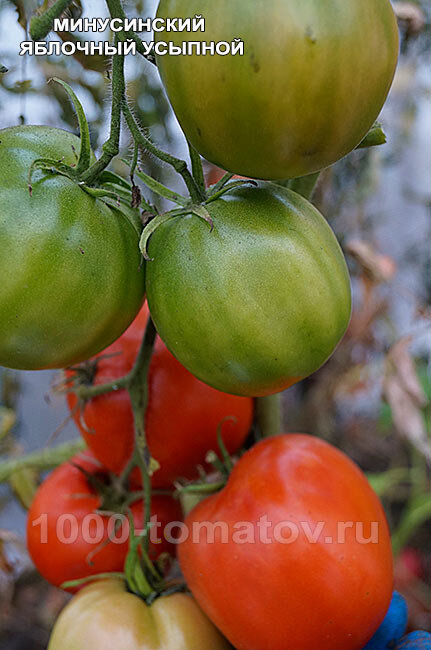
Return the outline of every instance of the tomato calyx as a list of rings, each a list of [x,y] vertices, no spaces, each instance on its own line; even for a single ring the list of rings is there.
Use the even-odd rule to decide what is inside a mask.
[[[85,115],[82,105],[71,87],[65,82],[58,78],[53,78],[48,81],[53,81],[61,85],[67,92],[73,104],[79,123],[81,145],[79,155],[74,151],[76,159],[76,164],[72,166],[63,163],[63,160],[58,160],[47,158],[41,158],[34,160],[29,170],[28,181],[29,192],[31,196],[33,191],[32,182],[32,176],[37,169],[55,174],[63,175],[69,178],[74,182],[78,182],[81,176],[90,166],[92,159],[92,155],[88,122]]]
[[[138,536],[135,532],[133,520],[130,516],[130,548],[126,559],[124,571],[124,578],[129,592],[139,597],[149,606],[151,605],[159,598],[177,593],[183,593],[188,591],[186,583],[173,581],[167,582],[164,576],[166,572],[166,564],[167,558],[162,554],[155,563],[150,558],[145,543],[145,539],[148,535],[151,525],[149,522],[144,532]]]
[[[207,453],[206,459],[206,463],[212,466],[215,470],[209,475],[201,466],[199,469],[200,480],[186,483],[177,482],[176,485],[176,495],[180,500],[183,511],[185,515],[189,514],[194,507],[207,497],[220,491],[226,486],[236,461],[228,452],[223,440],[221,433],[221,422],[218,432],[218,442],[220,455],[211,450]]]
[[[76,184],[89,195],[104,202],[108,206],[121,210],[130,219],[130,210],[134,210],[142,206],[147,212],[156,213],[155,208],[143,198],[138,187],[134,184],[132,172],[130,183],[116,174],[102,167],[93,174],[91,170],[96,166],[91,148],[90,136],[88,122],[82,105],[71,87],[61,79],[54,78],[50,80],[60,84],[67,92],[73,104],[78,119],[80,132],[80,140],[81,144],[79,154],[74,150],[76,163],[71,165],[64,163],[63,159],[45,158],[39,158],[33,161],[28,174],[28,186],[30,197],[33,193],[33,186],[32,181],[34,173],[39,170],[47,174],[59,175],[64,176]],[[107,155],[113,158],[114,152],[108,144],[104,144],[104,151],[108,150]],[[142,229],[142,224],[139,225],[139,234]]]
[[[148,252],[148,242],[153,233],[162,225],[171,219],[193,215],[205,221],[210,226],[210,234],[214,229],[214,222],[206,206],[220,198],[237,187],[249,184],[257,186],[256,182],[252,180],[242,180],[229,183],[228,182],[232,175],[227,175],[224,180],[224,184],[220,185],[220,182],[207,190],[205,201],[199,204],[188,201],[177,195],[169,200],[182,204],[182,206],[162,214],[159,214],[150,220],[144,228],[141,236],[140,245],[140,249],[143,256],[146,261],[153,261]],[[142,173],[138,172],[139,177],[151,187],[155,192],[154,185],[155,181],[148,182],[149,177]],[[165,198],[169,198],[169,196],[164,190],[163,194]],[[171,190],[167,190],[171,196]]]
[[[101,512],[126,514],[130,505],[131,505],[143,497],[140,492],[130,494],[128,476],[123,476],[119,477],[114,474],[103,469],[99,472],[90,472],[78,464],[71,461],[71,465],[83,474],[89,486],[92,490],[100,499],[100,505],[98,509]]]

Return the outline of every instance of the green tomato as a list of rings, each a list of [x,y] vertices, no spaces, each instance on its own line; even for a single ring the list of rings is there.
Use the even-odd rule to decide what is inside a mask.
[[[211,233],[206,222],[194,215],[172,218],[157,229],[148,243],[152,261],[147,266],[147,292],[150,311],[159,333],[169,349],[186,368],[207,384],[224,392],[247,396],[260,396],[281,391],[317,370],[330,356],[346,331],[351,313],[351,293],[349,277],[344,257],[335,236],[324,218],[309,202],[299,195],[276,185],[263,184],[257,188],[240,188],[206,206],[214,222],[214,229]]]
[[[55,626],[47,650],[227,650],[231,647],[201,610],[191,596],[184,594],[176,594],[159,598],[149,607],[141,599],[127,591],[124,583],[119,580],[112,579],[95,583],[82,589],[63,610]]]
[[[221,55],[158,56],[157,62],[166,91],[182,128],[190,142],[209,161],[231,172],[259,179],[281,179],[306,175],[329,166],[353,150],[363,139],[380,113],[389,91],[397,64],[399,44],[397,22],[389,0],[216,0],[161,0],[158,9],[159,18],[191,17],[198,13],[206,19],[206,32],[157,32],[156,41],[171,41],[179,47],[183,41],[228,42],[241,38],[245,43],[244,56]]]
[[[69,165],[76,163],[75,151],[79,152],[80,142],[77,137],[63,130],[41,126],[20,126],[0,131],[0,278],[0,366],[32,370],[62,367],[78,363],[96,354],[118,338],[133,320],[143,302],[145,280],[138,246],[139,227],[127,210],[120,210],[92,197],[66,176],[36,170],[32,177],[32,196],[28,188],[28,177],[31,163],[38,158],[62,159]]]

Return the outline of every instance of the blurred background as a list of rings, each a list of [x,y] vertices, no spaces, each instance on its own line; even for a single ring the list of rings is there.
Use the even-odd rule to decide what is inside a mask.
[[[431,82],[431,0],[394,3],[402,34],[402,57],[392,91],[381,118],[389,143],[378,149],[354,153],[323,174],[313,199],[335,230],[345,250],[352,275],[355,313],[347,336],[330,362],[317,374],[284,394],[284,430],[316,433],[343,449],[365,470],[384,503],[392,529],[396,562],[396,586],[409,599],[411,627],[431,630]],[[46,82],[56,75],[71,84],[84,106],[90,124],[93,147],[97,152],[108,135],[109,101],[108,61],[100,57],[19,57],[20,42],[26,40],[29,17],[39,8],[49,4],[30,0],[0,0],[0,63],[10,70],[0,76],[0,128],[22,123],[47,124],[77,131],[75,113],[62,87]],[[26,509],[39,478],[34,471],[21,471],[0,486],[0,650],[37,650],[46,648],[50,627],[67,596],[43,582],[33,570],[25,550]],[[77,438],[75,426],[68,422],[64,399],[51,390],[57,376],[52,372],[29,373],[0,370],[0,466],[6,459]],[[153,140],[177,155],[186,156],[186,145],[161,87],[156,68],[141,58],[127,57],[128,95],[142,124],[149,128]],[[107,14],[103,0],[75,1],[73,16],[103,17]],[[172,187],[178,187],[178,179],[150,157],[141,162],[145,170]],[[154,0],[125,2],[129,16],[152,16],[158,3]],[[77,38],[110,39],[110,33],[73,35]],[[71,40],[70,34],[51,34],[49,39]],[[207,167],[209,181],[217,179],[218,170]],[[122,144],[126,154],[130,143],[124,130]],[[116,163],[118,172],[126,170]]]

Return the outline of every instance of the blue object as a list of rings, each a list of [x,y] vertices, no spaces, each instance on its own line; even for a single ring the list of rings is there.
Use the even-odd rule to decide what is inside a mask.
[[[396,644],[406,632],[408,619],[408,609],[405,599],[398,592],[394,592],[389,609],[383,622],[373,637],[362,650],[387,650],[395,647]]]
[[[395,646],[394,650],[431,650],[431,634],[427,632],[421,631],[416,631],[406,636]]]

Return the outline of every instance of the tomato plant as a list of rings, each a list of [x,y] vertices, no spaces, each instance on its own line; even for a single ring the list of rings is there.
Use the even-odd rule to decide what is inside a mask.
[[[206,205],[215,225],[212,232],[203,220],[193,215],[172,218],[157,229],[149,243],[149,253],[152,259],[147,268],[147,292],[150,311],[159,334],[176,358],[198,378],[217,389],[233,394],[255,396],[279,392],[316,371],[330,356],[346,331],[351,314],[351,293],[349,276],[342,252],[332,231],[323,217],[309,202],[295,193],[276,186],[262,185],[257,188],[240,188]]]
[[[144,295],[144,273],[138,248],[139,228],[131,216],[133,210],[117,209],[90,195],[66,176],[38,170],[32,175],[32,194],[28,188],[30,167],[37,158],[54,158],[73,165],[81,144],[77,137],[60,129],[38,126],[20,126],[0,131],[0,246],[3,252],[0,259],[0,274],[2,281],[0,292],[0,366],[33,370],[71,365],[89,358],[114,341],[129,326],[142,304]]]
[[[305,435],[282,435],[264,440],[244,455],[234,468],[226,486],[221,492],[202,501],[189,515],[185,522],[191,535],[179,547],[180,563],[187,581],[198,603],[236,648],[251,650],[311,650],[360,650],[372,636],[384,618],[391,600],[393,583],[392,553],[389,531],[381,504],[360,469],[342,453],[324,441]]]
[[[199,608],[191,596],[180,593],[159,598],[150,606],[133,594],[128,592],[123,582],[112,579],[95,583],[83,589],[66,607],[61,614],[55,626],[47,650],[109,650],[113,649],[130,650],[229,650],[230,646]]]
[[[275,395],[315,372],[330,358],[348,328],[351,312],[350,278],[342,250],[327,221],[308,200],[321,171],[358,146],[380,145],[386,138],[378,125],[372,128],[389,92],[398,57],[398,30],[390,0],[258,0],[206,3],[196,0],[159,0],[158,17],[169,22],[204,15],[206,43],[219,43],[215,57],[202,55],[194,32],[175,28],[169,33],[173,54],[155,57],[133,30],[120,0],[106,0],[110,19],[91,21],[113,28],[113,41],[96,46],[112,54],[110,132],[97,161],[91,150],[89,126],[82,106],[70,85],[58,79],[75,106],[81,137],[47,127],[16,127],[0,131],[0,276],[0,364],[21,370],[66,367],[64,386],[72,414],[91,451],[59,466],[39,487],[30,509],[27,528],[28,550],[41,574],[50,582],[80,591],[61,614],[50,639],[49,650],[229,650],[231,642],[237,650],[359,650],[384,638],[395,642],[404,631],[406,612],[394,599],[392,609],[393,571],[390,535],[382,507],[362,472],[345,455],[327,443],[307,435],[280,435],[281,400]],[[191,165],[155,145],[135,118],[126,93],[125,56],[135,50],[158,67],[169,98],[188,139]],[[163,554],[172,553],[182,511],[171,491],[176,478],[197,479],[200,483],[176,486],[186,507],[211,493],[188,516],[178,559],[188,585],[168,579]],[[74,2],[59,0],[42,8],[29,24],[35,54],[56,50],[43,41]],[[188,193],[186,197],[145,173],[141,162],[147,152],[180,174]],[[107,169],[120,150],[123,122],[133,136],[127,181]],[[257,428],[263,440],[234,462],[229,456],[242,448],[251,428],[255,396]],[[208,188],[200,155],[230,172]],[[45,463],[41,453],[3,467],[6,476]],[[198,468],[218,446],[222,458],[211,460],[219,475],[214,481]],[[222,56],[223,44],[244,40],[244,55]],[[149,203],[136,177],[163,203]],[[78,61],[89,44],[77,41],[75,52]],[[189,46],[188,56],[177,56],[184,40]],[[166,201],[176,206],[164,214],[159,209]],[[256,182],[249,179],[280,180],[279,184]],[[156,42],[166,39],[154,26]],[[75,43],[57,49],[71,53]]]
[[[229,452],[234,453],[242,446],[250,429],[253,413],[253,403],[251,399],[232,396],[216,391],[194,377],[173,357],[161,340],[157,338],[150,366],[148,380],[149,399],[146,414],[146,436],[151,453],[161,466],[153,476],[153,485],[158,487],[171,485],[178,477],[193,478],[197,476],[196,465],[205,463],[205,456],[210,449],[219,450],[217,437],[219,430]],[[120,474],[131,457],[134,447],[134,426],[132,409],[127,391],[123,390],[102,395],[86,403],[82,413],[77,408],[77,395],[73,392],[68,393],[68,402],[82,434],[88,445],[103,464],[112,471]],[[123,376],[132,369],[143,335],[148,317],[148,308],[144,306],[137,318],[125,333],[100,356],[93,379],[95,385],[114,380]]]
[[[67,581],[72,581],[107,572],[122,572],[128,551],[129,520],[101,514],[100,510],[118,511],[114,494],[105,504],[97,492],[94,482],[104,485],[108,481],[107,470],[89,453],[75,457],[72,463],[66,463],[58,467],[39,487],[28,514],[27,533],[27,548],[38,570],[48,581],[57,586]],[[179,504],[170,496],[154,495],[152,501],[152,513],[162,525],[161,532],[171,521],[181,521],[182,515]],[[153,560],[165,551],[174,554],[174,547],[161,535],[159,544],[152,544],[150,550]],[[142,499],[133,503],[130,508],[136,529],[143,530],[143,510]]]
[[[246,3],[223,0],[203,6],[200,0],[160,0],[157,16],[163,19],[201,15],[205,18],[205,32],[157,32],[154,37],[159,41],[168,40],[181,48],[183,41],[232,42],[236,39],[244,40],[244,55],[200,55],[194,50],[191,56],[166,55],[157,57],[157,62],[166,91],[179,121],[188,139],[205,158],[224,169],[246,176],[263,179],[284,179],[306,175],[329,166],[354,149],[366,135],[381,111],[392,82],[398,58],[398,31],[396,19],[389,0],[305,0],[251,0]]]

